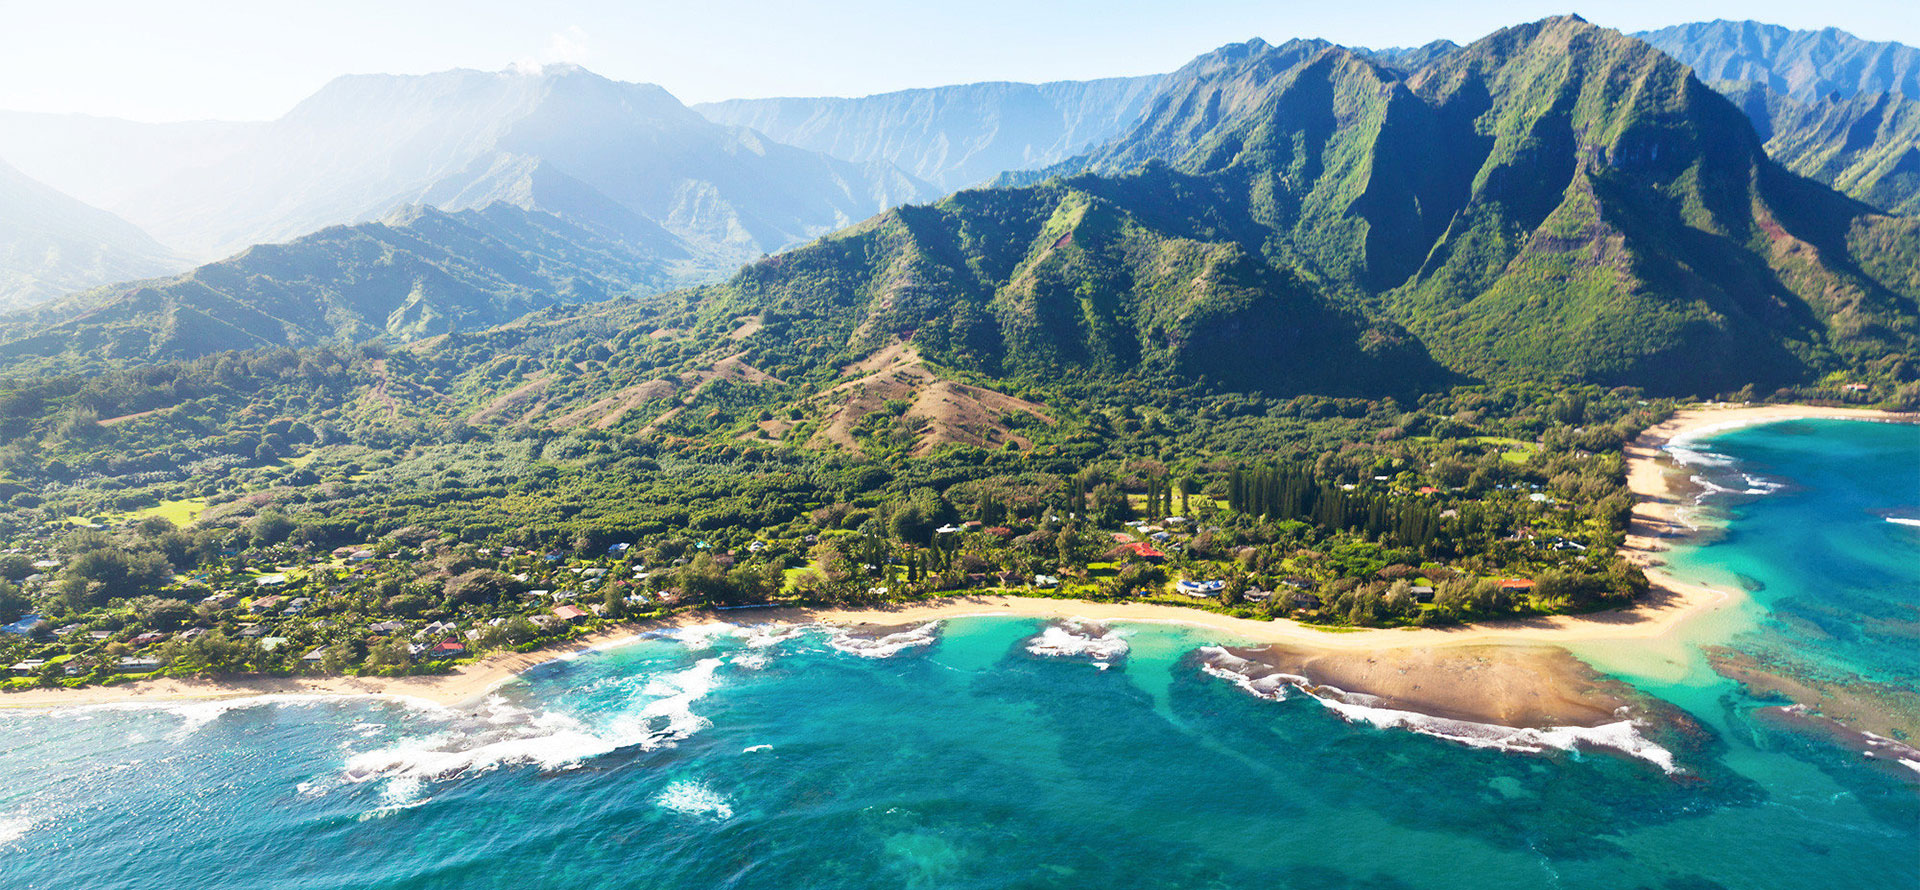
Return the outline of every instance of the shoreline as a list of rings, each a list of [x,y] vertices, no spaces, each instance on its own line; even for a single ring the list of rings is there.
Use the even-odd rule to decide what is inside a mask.
[[[1669,549],[1668,542],[1690,537],[1698,530],[1684,521],[1683,514],[1692,499],[1682,497],[1674,483],[1682,470],[1665,449],[1673,442],[1748,426],[1805,419],[1853,420],[1896,423],[1920,423],[1920,414],[1869,409],[1795,405],[1746,405],[1712,404],[1678,410],[1671,418],[1646,430],[1626,447],[1627,486],[1636,499],[1628,531],[1621,553],[1640,567],[1657,586],[1692,587],[1658,570],[1662,563],[1656,555]],[[1723,598],[1734,593],[1714,591]]]
[[[988,594],[961,596],[867,608],[818,609],[783,607],[725,612],[704,611],[607,628],[535,651],[494,653],[444,674],[385,677],[346,676],[224,679],[167,678],[71,689],[37,689],[0,694],[0,711],[119,704],[161,704],[271,696],[383,697],[411,699],[449,708],[474,703],[535,667],[623,644],[663,630],[718,623],[741,625],[832,625],[851,628],[880,629],[958,618],[1004,617],[1128,624],[1175,624],[1214,632],[1213,642],[1224,645],[1282,645],[1313,653],[1429,652],[1435,649],[1521,647],[1606,639],[1641,639],[1662,636],[1690,616],[1721,601],[1722,595],[1712,589],[1694,587],[1678,592],[1657,591],[1633,609],[1441,628],[1404,628],[1327,631],[1288,619],[1259,621],[1171,605]]]
[[[1654,589],[1632,608],[1578,615],[1560,615],[1440,628],[1405,628],[1328,631],[1287,619],[1260,621],[1171,605],[987,594],[955,596],[867,608],[820,609],[780,607],[729,612],[704,611],[612,627],[529,652],[496,652],[448,673],[385,678],[348,676],[220,679],[170,678],[73,689],[39,689],[0,694],[0,710],[225,700],[269,696],[390,697],[455,707],[473,703],[537,666],[624,643],[657,631],[703,624],[770,624],[887,627],[946,619],[990,616],[1128,623],[1178,624],[1216,632],[1222,645],[1279,645],[1321,654],[1400,651],[1409,655],[1459,647],[1521,647],[1664,637],[1684,622],[1728,603],[1741,592],[1682,581],[1661,572],[1657,554],[1667,549],[1665,541],[1693,532],[1678,518],[1682,505],[1671,484],[1675,466],[1663,447],[1677,439],[1732,427],[1806,418],[1920,422],[1920,415],[1871,410],[1806,406],[1711,406],[1683,409],[1627,446],[1628,487],[1638,499],[1622,553],[1645,571]]]

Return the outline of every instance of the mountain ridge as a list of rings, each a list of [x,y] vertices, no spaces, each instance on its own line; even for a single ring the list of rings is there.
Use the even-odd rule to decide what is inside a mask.
[[[1151,75],[1034,84],[992,81],[889,92],[860,97],[782,97],[728,100],[697,105],[693,109],[716,122],[755,129],[774,139],[852,161],[886,161],[947,190],[982,183],[1007,170],[1054,163],[1110,137],[1137,117],[1163,76]]]

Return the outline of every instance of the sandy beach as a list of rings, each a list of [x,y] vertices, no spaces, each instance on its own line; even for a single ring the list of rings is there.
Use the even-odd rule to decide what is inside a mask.
[[[1800,419],[1847,419],[1920,424],[1920,414],[1864,409],[1794,405],[1729,405],[1717,404],[1681,409],[1668,420],[1643,432],[1626,450],[1628,462],[1628,487],[1638,498],[1623,551],[1649,571],[1650,578],[1658,575],[1656,553],[1667,549],[1666,539],[1683,536],[1692,531],[1681,514],[1693,502],[1682,474],[1664,448],[1676,440],[1744,426]],[[1660,576],[1656,583],[1682,587],[1671,579]]]
[[[1629,448],[1629,487],[1639,498],[1625,551],[1646,568],[1655,590],[1633,609],[1448,627],[1330,631],[1283,619],[1260,621],[1169,605],[1001,595],[965,595],[861,609],[774,609],[688,613],[669,620],[621,625],[528,653],[494,653],[446,674],[395,678],[331,677],[220,680],[164,679],[109,686],[36,690],[0,695],[0,708],[58,707],[119,702],[163,702],[268,695],[395,696],[454,706],[475,701],[534,665],[621,643],[650,631],[704,623],[899,626],[959,617],[998,616],[1052,619],[1078,618],[1109,623],[1174,623],[1206,629],[1222,644],[1284,647],[1302,662],[1334,667],[1357,689],[1387,684],[1380,670],[1360,670],[1358,664],[1389,664],[1397,677],[1422,668],[1462,661],[1436,652],[1474,646],[1473,662],[1484,664],[1504,647],[1514,652],[1576,642],[1657,638],[1740,593],[1682,582],[1660,573],[1657,557],[1667,538],[1687,531],[1676,514],[1689,499],[1671,485],[1678,473],[1662,447],[1676,439],[1714,429],[1800,418],[1844,418],[1915,422],[1920,416],[1890,412],[1805,406],[1710,406],[1687,409],[1644,433]],[[1423,695],[1435,708],[1449,686],[1464,691],[1469,682],[1432,683]],[[1336,656],[1368,653],[1363,662]]]

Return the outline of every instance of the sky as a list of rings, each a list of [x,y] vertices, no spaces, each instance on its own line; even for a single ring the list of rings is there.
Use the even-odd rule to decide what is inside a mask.
[[[569,61],[619,80],[659,83],[687,103],[739,97],[849,95],[988,80],[1045,81],[1168,72],[1203,51],[1256,36],[1274,42],[1302,36],[1367,47],[1415,45],[1442,38],[1464,43],[1506,25],[1573,11],[1600,25],[1633,31],[1717,18],[1752,19],[1798,28],[1837,27],[1867,39],[1920,45],[1920,19],[1903,0],[1705,0],[1616,0],[1567,6],[1572,0],[1472,0],[1453,3],[1401,0],[956,0],[939,4],[893,0],[544,0],[326,0],[0,0],[0,109],[102,115],[147,121],[274,119],[336,76],[353,73],[423,73],[459,67],[491,70]]]

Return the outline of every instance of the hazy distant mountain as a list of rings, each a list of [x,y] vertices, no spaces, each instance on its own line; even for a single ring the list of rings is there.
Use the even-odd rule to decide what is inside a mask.
[[[932,188],[884,164],[855,164],[769,141],[756,133],[713,124],[655,85],[613,82],[579,68],[558,65],[539,72],[458,70],[418,76],[366,75],[339,78],[274,122],[220,131],[114,123],[129,150],[97,153],[88,165],[43,158],[40,166],[61,171],[63,180],[84,180],[89,166],[116,184],[108,207],[169,244],[203,259],[307,233],[328,225],[373,220],[400,206],[429,201],[450,210],[482,207],[497,201],[558,212],[604,231],[633,233],[644,241],[669,235],[684,242],[696,263],[719,269],[807,239],[903,201],[928,196]],[[1,144],[33,140],[48,129],[82,130],[71,121],[49,121],[42,115],[0,119],[11,133]]]
[[[35,304],[69,292],[116,281],[152,276],[184,268],[186,263],[130,223],[107,212],[88,205],[28,177],[0,161],[0,310]]]
[[[1707,81],[1745,81],[1763,84],[1775,92],[1803,101],[1812,101],[1837,93],[1843,99],[1859,93],[1898,92],[1920,100],[1920,49],[1891,42],[1871,42],[1834,28],[1815,31],[1797,30],[1758,22],[1718,20],[1674,26],[1635,35],[1693,68],[1699,77]]]
[[[1448,40],[1436,40],[1418,47],[1399,47],[1380,49],[1355,48],[1354,52],[1386,66],[1408,72],[1415,71],[1460,48],[1458,44]]]
[[[1870,42],[1836,29],[1805,31],[1752,22],[1713,21],[1672,27],[1636,35],[1690,66],[1708,84],[1729,97],[1746,112],[1767,143],[1768,152],[1793,171],[1818,180],[1884,210],[1908,214],[1920,211],[1920,82],[1920,49],[1890,42]]]
[[[1858,199],[1888,211],[1910,215],[1920,214],[1920,103],[1894,93],[1861,94],[1845,99],[1833,97],[1807,102],[1794,100],[1755,83],[1740,82],[1715,85],[1746,112],[1764,139],[1769,154],[1793,171],[1828,184]]]
[[[402,341],[500,324],[548,306],[660,291],[677,280],[656,254],[548,214],[499,203],[482,210],[455,212],[410,207],[381,222],[331,227],[288,243],[255,246],[231,258],[177,276],[98,288],[0,317],[0,359],[16,371],[50,367],[73,369],[192,357],[230,349],[353,343],[376,337]]]
[[[853,161],[886,161],[947,191],[983,182],[1002,172],[1054,164],[1116,135],[1135,123],[1161,80],[1161,75],[1036,84],[994,82],[892,92],[859,98],[782,98],[733,100],[694,106],[695,110],[719,123],[753,128],[775,140]]]

